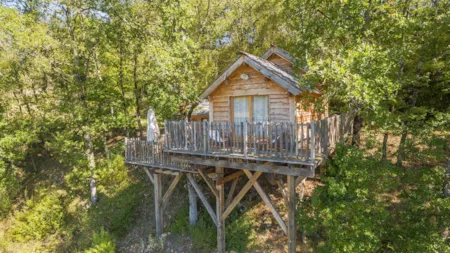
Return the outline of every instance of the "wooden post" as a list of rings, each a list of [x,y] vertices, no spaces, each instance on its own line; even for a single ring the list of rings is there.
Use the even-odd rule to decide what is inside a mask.
[[[311,130],[311,134],[310,139],[311,137],[310,150],[310,158],[313,165],[314,165],[315,161],[315,121],[311,120],[310,125]]]
[[[154,176],[154,200],[155,206],[156,234],[158,237],[162,235],[163,231],[163,224],[162,195],[162,191],[161,174],[155,173]]]
[[[193,225],[197,223],[198,219],[197,197],[197,196],[191,184],[189,183],[187,183],[188,192],[189,198],[189,219],[190,225]]]
[[[184,143],[185,145],[184,146],[185,150],[188,150],[188,127],[189,123],[187,119],[185,119],[184,123],[183,121],[184,133],[184,139],[183,139],[185,143]]]
[[[225,221],[222,217],[224,210],[225,201],[224,184],[215,185],[218,192],[218,196],[216,199],[216,205],[217,227],[217,252],[220,253],[225,253]],[[217,178],[220,180],[223,178],[224,168],[220,167],[216,167]]]
[[[203,122],[203,152],[205,153],[207,152],[207,148],[209,140],[208,139],[208,135],[209,133],[207,131],[208,123],[205,119]]]
[[[295,180],[294,176],[287,176],[288,192],[289,195],[288,200],[287,209],[288,207],[288,252],[291,253],[295,253],[296,251],[296,236],[295,215],[295,211],[296,207],[295,198],[296,193],[295,192]]]
[[[345,118],[344,113],[341,113],[339,116],[339,141],[342,146],[344,143],[344,136],[345,132],[344,130]]]
[[[247,129],[248,131],[248,125],[247,127],[248,122],[244,122],[243,125],[242,134],[243,132],[243,150],[244,158],[247,159],[247,151],[248,153],[247,146],[248,138],[248,134]]]

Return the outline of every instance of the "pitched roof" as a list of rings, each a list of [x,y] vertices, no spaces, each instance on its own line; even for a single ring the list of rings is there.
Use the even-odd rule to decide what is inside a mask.
[[[279,52],[275,50],[277,47],[272,46],[263,56],[262,58],[256,56],[242,51],[240,57],[226,70],[208,87],[205,90],[200,96],[200,99],[204,99],[206,98],[239,67],[244,63],[248,64],[250,66],[259,72],[266,77],[270,79],[284,88],[294,95],[298,95],[303,92],[307,91],[315,93],[320,93],[316,90],[310,91],[308,88],[299,86],[298,79],[275,64],[266,59],[274,52]],[[272,50],[270,54],[268,54],[269,50]]]
[[[292,63],[294,63],[295,59],[295,57],[291,56],[290,53],[285,50],[278,47],[274,44],[271,44],[271,47],[260,57],[267,60],[271,55],[275,54],[287,60]]]
[[[245,62],[265,76],[269,78],[277,83],[292,93],[292,94],[297,95],[301,93],[305,89],[301,89],[298,84],[298,80],[290,74],[275,64],[267,60],[263,59],[251,54],[244,52],[240,52],[244,55],[247,56]]]
[[[267,59],[274,54],[285,59],[291,63],[293,64],[300,61],[299,59],[291,55],[290,53],[283,49],[279,47],[274,44],[271,44],[271,46],[260,58]],[[301,68],[300,69],[305,72],[307,71],[307,66],[304,66]]]
[[[209,114],[209,101],[205,99],[206,100],[202,100],[194,109],[192,113],[192,116],[208,116]]]

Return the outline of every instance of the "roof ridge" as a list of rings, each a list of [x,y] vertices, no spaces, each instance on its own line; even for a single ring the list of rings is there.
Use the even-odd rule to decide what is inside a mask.
[[[284,72],[287,75],[291,76],[293,79],[298,80],[298,78],[297,78],[293,75],[288,72],[276,64],[268,60],[258,56],[248,53],[244,51],[240,51],[244,53],[243,54],[249,55],[257,58],[262,61],[264,61],[264,62],[269,64],[276,68],[280,71]]]

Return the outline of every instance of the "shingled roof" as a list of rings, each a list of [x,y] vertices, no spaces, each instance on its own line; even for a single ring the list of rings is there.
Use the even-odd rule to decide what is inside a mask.
[[[266,52],[263,56],[263,58],[241,51],[241,56],[221,75],[208,87],[205,90],[200,96],[200,99],[204,99],[206,98],[239,67],[244,63],[248,64],[250,66],[259,72],[266,77],[270,79],[284,88],[294,95],[298,95],[301,93],[306,91],[316,93],[320,93],[316,90],[311,90],[306,87],[300,87],[298,79],[275,64],[266,59],[271,55]],[[284,50],[281,52],[285,52]]]
[[[245,62],[260,72],[264,75],[273,80],[278,79],[282,79],[285,83],[290,85],[293,88],[285,87],[285,88],[294,94],[299,95],[294,93],[299,89],[301,93],[305,89],[301,89],[298,84],[298,80],[293,76],[275,64],[265,59],[260,58],[256,56],[245,52],[240,53],[252,60]],[[266,71],[268,73],[262,73]],[[273,77],[276,76],[276,78]]]

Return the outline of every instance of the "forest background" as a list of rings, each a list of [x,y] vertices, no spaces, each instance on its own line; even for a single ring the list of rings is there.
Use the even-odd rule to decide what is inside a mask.
[[[142,171],[126,168],[123,159],[123,137],[144,136],[147,108],[153,107],[159,120],[187,118],[198,103],[198,94],[244,51],[260,56],[273,43],[298,57],[297,66],[309,70],[300,80],[302,85],[314,85],[326,91],[324,98],[330,101],[330,113],[353,112],[358,127],[347,146],[339,147],[315,189],[301,204],[303,210],[297,219],[301,233],[307,238],[307,249],[319,252],[449,252],[450,198],[445,198],[449,152],[450,86],[450,2],[437,0],[375,1],[244,0],[240,1],[186,0],[170,1],[68,0],[64,1],[28,0],[13,1],[3,0],[0,14],[0,252],[108,252],[121,251],[142,252],[163,251],[166,243],[152,238],[151,221],[140,235],[132,234],[140,219],[151,204],[151,191]],[[214,231],[210,221],[202,216],[195,227],[188,225],[184,206],[178,206],[168,230],[190,239],[193,252],[210,251],[215,247]],[[227,224],[227,248],[241,252],[271,248],[257,239],[255,225],[237,217]],[[237,211],[251,218],[254,204]],[[186,197],[179,191],[180,200]]]

